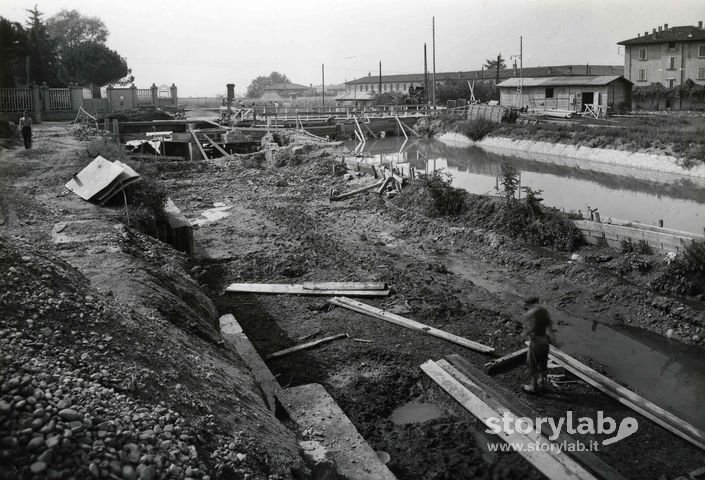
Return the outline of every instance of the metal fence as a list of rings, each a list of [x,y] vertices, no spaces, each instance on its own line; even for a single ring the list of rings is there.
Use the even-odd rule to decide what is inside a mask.
[[[153,105],[152,93],[151,89],[137,89],[137,105]]]
[[[48,90],[49,102],[49,111],[71,111],[72,109],[71,94],[69,88],[51,88]]]
[[[5,112],[13,112],[32,111],[32,93],[30,88],[0,88],[0,111]]]

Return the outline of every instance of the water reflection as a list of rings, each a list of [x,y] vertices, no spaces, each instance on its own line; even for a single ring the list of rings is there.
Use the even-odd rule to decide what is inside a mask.
[[[665,227],[702,234],[705,224],[705,187],[700,179],[656,172],[595,164],[560,158],[566,165],[508,157],[520,173],[521,185],[543,190],[544,203],[567,211],[586,212],[587,205],[598,208],[603,220],[610,218],[635,221],[655,225],[662,219]],[[427,172],[442,169],[453,174],[453,184],[470,192],[480,194],[495,194],[504,157],[473,147],[463,149],[451,147],[436,141],[405,140],[397,137],[370,141],[364,144],[349,144],[350,149],[356,151],[366,162],[387,164],[391,163],[405,171],[411,167],[419,171]],[[615,173],[587,169],[607,170],[612,169]]]

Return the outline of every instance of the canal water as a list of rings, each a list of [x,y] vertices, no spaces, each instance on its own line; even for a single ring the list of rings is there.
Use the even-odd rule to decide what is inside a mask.
[[[570,162],[573,166],[562,165],[558,158],[552,163],[526,160],[515,157],[504,157],[487,152],[478,147],[461,148],[451,147],[437,141],[409,140],[404,144],[404,138],[392,137],[368,142],[362,148],[354,143],[346,145],[352,150],[357,149],[369,163],[393,163],[427,172],[442,170],[449,172],[453,177],[453,185],[473,193],[494,195],[502,172],[502,161],[508,160],[518,171],[522,185],[541,190],[544,204],[570,212],[580,212],[587,217],[587,207],[598,208],[602,221],[607,221],[611,218],[656,225],[663,219],[664,227],[702,234],[705,227],[705,180],[641,171],[630,172],[628,168],[619,167],[619,175],[575,167],[575,161]]]
[[[701,429],[705,431],[705,411],[702,407],[702,400],[705,396],[705,357],[700,350],[636,328],[615,327],[590,321],[580,315],[550,308],[551,315],[559,325],[559,338],[565,351],[571,354],[589,357],[603,365],[607,374],[622,384]],[[705,223],[705,186],[702,182],[655,173],[633,172],[634,176],[618,175],[561,165],[559,159],[547,163],[510,157],[509,161],[520,172],[522,185],[543,190],[544,203],[568,211],[586,211],[588,205],[599,209],[602,219],[613,218],[655,224],[662,218],[666,227],[702,234]],[[348,146],[362,154],[365,162],[376,164],[394,163],[404,170],[410,166],[426,172],[441,169],[453,174],[453,185],[478,194],[494,194],[504,157],[486,152],[479,148],[454,148],[435,141],[409,141],[404,144],[404,139],[389,138],[366,143],[363,150],[353,142]],[[532,293],[532,285],[520,277],[508,278],[480,260],[456,253],[437,257],[449,270],[498,295],[504,305],[516,305],[517,312],[521,311],[522,299]]]

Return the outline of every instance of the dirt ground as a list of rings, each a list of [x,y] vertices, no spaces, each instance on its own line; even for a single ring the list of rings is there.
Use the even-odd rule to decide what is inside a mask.
[[[2,235],[44,246],[81,270],[95,285],[111,290],[120,301],[154,312],[188,332],[182,341],[198,338],[205,345],[218,344],[212,325],[191,324],[158,301],[150,306],[150,296],[131,284],[159,276],[160,269],[177,270],[194,295],[208,296],[192,306],[196,316],[211,317],[232,312],[263,356],[299,343],[302,337],[313,339],[344,332],[351,337],[268,362],[283,387],[315,382],[323,384],[374,449],[390,454],[389,468],[401,479],[514,479],[543,477],[516,453],[488,452],[486,444],[492,440],[479,423],[425,376],[418,366],[427,360],[458,353],[480,368],[489,358],[484,354],[326,304],[326,297],[226,294],[222,290],[232,282],[384,281],[394,289],[389,297],[363,301],[509,353],[520,348],[522,298],[535,294],[558,311],[602,324],[638,326],[664,335],[671,328],[696,349],[702,346],[703,313],[697,299],[687,304],[672,296],[659,301],[646,287],[648,278],[629,273],[619,276],[619,257],[604,263],[569,262],[570,254],[538,249],[462,222],[427,218],[405,193],[391,201],[369,192],[341,202],[329,202],[329,190],[346,191],[374,182],[370,175],[345,176],[339,160],[344,151],[329,147],[285,156],[274,151],[262,163],[238,158],[164,165],[150,170],[186,216],[201,223],[194,232],[196,255],[173,264],[161,246],[145,264],[135,264],[116,276],[107,275],[100,265],[110,257],[105,245],[71,252],[51,241],[54,224],[85,218],[117,218],[119,211],[94,207],[66,193],[60,186],[77,170],[76,152],[84,145],[59,127],[37,132],[37,148],[31,152],[13,151],[2,159],[17,167],[13,202],[17,207],[6,213]],[[630,415],[639,419],[639,432],[620,442],[603,448],[596,454],[629,479],[672,479],[705,465],[704,453],[583,383],[568,383],[539,398],[522,393],[523,367],[495,376],[500,386],[548,417],[564,417],[567,410],[595,418],[598,409],[618,420]],[[291,433],[281,431],[245,400],[245,430],[262,451],[250,468],[251,474],[280,452],[271,474],[299,468],[290,453],[280,453],[292,446]],[[442,407],[442,416],[422,423],[396,424],[389,419],[394,410],[411,402],[431,403]],[[209,223],[201,214],[216,204],[230,206],[229,215]],[[217,391],[211,382],[203,381],[186,388],[205,388],[209,394],[248,397],[247,393]],[[141,240],[129,243],[134,252],[148,251],[155,241],[130,233]],[[239,361],[221,352],[223,369],[232,360],[235,378],[240,370]],[[587,248],[578,252],[583,258],[616,253]],[[220,405],[214,420],[217,424],[227,398],[203,400]],[[205,441],[203,449],[218,453],[222,445]],[[207,471],[219,464],[217,459],[199,466]],[[191,411],[185,417],[196,420],[203,414]],[[93,238],[97,233],[89,229],[82,234]],[[184,406],[165,398],[174,409]]]

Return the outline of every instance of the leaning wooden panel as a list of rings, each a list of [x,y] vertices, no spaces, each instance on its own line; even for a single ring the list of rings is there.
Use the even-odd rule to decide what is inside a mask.
[[[434,336],[468,348],[474,350],[486,353],[493,352],[494,348],[467,339],[404,317],[394,314],[355,300],[344,297],[335,297],[329,300],[329,303],[386,321],[407,328]]]
[[[561,480],[596,480],[592,474],[564,454],[547,447],[547,451],[543,451],[539,448],[528,446],[538,443],[550,443],[539,436],[530,437],[516,432],[511,433],[502,431],[496,435],[510,445],[524,458],[528,461],[538,470],[550,479]],[[490,427],[490,419],[501,418],[499,413],[466,388],[455,378],[430,359],[421,365],[421,369],[435,382],[448,393],[467,410],[479,419],[486,425]],[[514,447],[521,445],[521,449]]]

